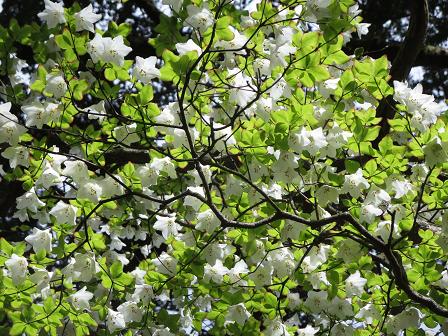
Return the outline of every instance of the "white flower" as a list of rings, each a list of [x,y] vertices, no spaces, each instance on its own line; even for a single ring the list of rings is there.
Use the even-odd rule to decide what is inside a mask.
[[[95,260],[95,256],[93,252],[88,252],[84,253],[76,253],[74,259],[73,270],[76,274],[77,280],[85,282],[89,282],[93,277],[99,270],[99,266]]]
[[[180,110],[179,105],[177,102],[172,102],[167,105],[155,119],[156,123],[164,125],[169,126],[181,125],[179,117]],[[158,126],[162,131],[166,130],[164,127]]]
[[[369,29],[368,28],[372,25],[369,23],[355,23],[356,31],[357,29],[358,38],[361,39],[362,37],[362,35],[367,35],[369,31]]]
[[[177,260],[166,252],[162,252],[159,256],[152,260],[156,267],[158,272],[168,275],[175,275],[176,273]]]
[[[420,324],[422,316],[421,312],[415,307],[410,307],[398,314],[389,318],[385,325],[388,332],[396,335],[400,333],[401,330],[411,328],[417,328]]]
[[[228,268],[224,266],[221,260],[217,259],[214,265],[212,267],[210,264],[206,264],[204,268],[204,274],[203,279],[205,282],[209,282],[210,280],[220,285],[223,281],[223,277],[229,272]]]
[[[82,310],[86,309],[89,310],[90,308],[89,300],[93,299],[94,294],[86,290],[86,286],[85,285],[82,289],[73,294],[69,296],[70,301],[75,309],[78,310]]]
[[[337,257],[343,259],[346,264],[350,263],[358,259],[358,255],[359,256],[361,252],[362,246],[360,245],[356,242],[350,239],[344,239],[339,246]]]
[[[179,233],[178,232],[182,227],[178,224],[176,222],[176,216],[173,214],[168,214],[170,215],[162,216],[156,215],[156,221],[153,226],[154,229],[162,232],[162,236],[166,239],[171,235],[175,236]]]
[[[76,218],[77,208],[74,206],[66,203],[62,201],[59,201],[49,212],[49,214],[54,216],[56,218],[56,222],[59,224],[66,224],[75,225],[76,223]]]
[[[94,14],[92,4],[89,4],[89,5],[74,15],[76,27],[76,31],[80,31],[85,30],[89,31],[93,33],[94,31],[94,23],[95,23],[102,18],[100,14]]]
[[[219,227],[220,223],[219,219],[215,216],[214,212],[210,209],[209,209],[202,212],[197,215],[197,223],[195,227],[195,229],[199,230],[200,231],[204,231],[210,234],[213,233],[214,230]]]
[[[338,204],[339,202],[339,194],[338,190],[334,187],[328,186],[329,185],[324,185],[318,189],[315,194],[316,197],[318,201],[318,204],[322,207],[324,207],[330,203],[334,203]]]
[[[29,105],[23,105],[21,108],[25,114],[26,118],[25,126],[35,126],[38,128],[42,128],[44,124],[49,124],[52,122],[57,122],[60,116],[61,112],[59,104],[45,102],[44,104],[36,101]]]
[[[299,238],[300,233],[304,230],[306,230],[306,226],[304,224],[295,222],[287,219],[280,234],[281,239],[284,241],[288,239],[298,240]]]
[[[361,195],[362,190],[370,187],[370,185],[367,180],[363,177],[362,171],[360,168],[353,174],[345,175],[345,179],[342,190],[343,193],[349,192],[352,197],[357,198]]]
[[[348,299],[342,299],[337,296],[333,298],[333,300],[328,304],[327,305],[327,309],[330,314],[335,316],[340,319],[344,319],[348,317],[353,315],[353,309],[351,301]]]
[[[271,322],[264,332],[264,335],[269,336],[287,336],[291,335],[287,330],[287,329],[286,325],[282,323],[282,321],[278,318],[274,319],[276,320],[271,321]]]
[[[229,102],[236,104],[241,107],[245,106],[256,97],[256,93],[253,88],[250,84],[252,83],[252,79],[246,76],[242,72],[238,72],[233,79],[234,84],[234,88],[230,89]],[[217,128],[215,124],[213,128]]]
[[[302,269],[306,272],[311,272],[318,268],[318,267],[324,263],[325,263],[328,258],[329,250],[330,250],[330,246],[321,244],[321,245],[317,246],[313,246],[308,254],[303,260],[302,265]]]
[[[67,85],[63,76],[59,73],[52,73],[47,75],[45,91],[50,94],[56,99],[58,99],[64,96],[67,91]]]
[[[144,58],[137,56],[133,72],[134,76],[144,84],[149,84],[153,78],[157,78],[160,77],[160,70],[156,68],[157,58],[154,56],[152,56],[144,59]]]
[[[361,207],[360,216],[360,222],[369,224],[373,222],[375,218],[382,215],[383,211],[379,208],[372,204],[366,204],[368,205],[364,205]]]
[[[366,197],[365,202],[367,204],[372,204],[378,207],[383,206],[381,205],[387,204],[391,201],[391,197],[390,196],[386,191],[375,186],[373,186],[369,191]]]
[[[260,288],[264,286],[269,285],[272,283],[272,277],[274,269],[273,268],[271,264],[266,262],[260,265],[259,265],[255,272],[251,273],[249,277],[255,284],[258,288]]]
[[[102,190],[102,197],[106,198],[110,198],[117,195],[123,195],[125,191],[124,186],[123,188],[124,183],[121,177],[117,175],[107,175],[104,179],[100,181],[100,185]]]
[[[390,221],[382,221],[378,223],[377,227],[374,232],[374,235],[377,236],[381,237],[384,242],[388,242],[390,235],[391,230],[391,226],[392,226]],[[400,235],[400,230],[399,226],[395,223],[392,236],[394,238],[398,238]]]
[[[102,189],[100,185],[96,182],[92,181],[94,182],[88,182],[81,185],[77,192],[77,197],[81,199],[86,199],[91,201],[92,202],[97,203],[100,199],[102,195]]]
[[[160,174],[160,172],[164,172],[165,173],[170,177],[174,179],[177,178],[177,174],[174,165],[169,157],[166,157],[162,158],[154,158],[149,167],[153,169],[158,173],[156,174]]]
[[[123,314],[119,312],[117,312],[109,308],[108,309],[108,314],[106,320],[106,325],[109,331],[109,332],[113,333],[115,330],[124,329],[126,326],[125,320]]]
[[[294,257],[287,247],[283,248],[276,249],[270,252],[267,259],[268,259],[274,268],[274,273],[278,278],[282,278],[286,276],[290,276],[292,272],[293,272],[295,268],[295,264]]]
[[[201,56],[202,51],[200,47],[191,39],[184,43],[176,43],[175,46],[180,56],[181,56],[191,51],[196,51],[199,57],[200,54]]]
[[[400,103],[406,105],[408,111],[411,116],[411,125],[422,132],[437,121],[437,118],[441,113],[443,109],[443,105],[435,103],[433,96],[424,94],[422,93],[423,89],[420,83],[414,89],[410,89],[405,83],[394,81],[394,99]]]
[[[256,74],[264,75],[265,76],[270,76],[271,74],[270,60],[261,58],[258,58],[254,60],[253,65],[254,70]]]
[[[276,84],[272,86],[270,90],[269,91],[270,97],[275,101],[279,100],[282,97],[289,98],[291,95],[291,89],[289,85],[285,80],[284,78],[279,79],[281,80],[277,80]],[[272,66],[272,59],[271,61],[271,68]]]
[[[132,51],[132,49],[124,44],[123,36],[120,35],[114,38],[106,37],[105,38],[98,34],[97,33],[93,40],[90,41],[87,46],[87,49],[91,57],[93,62],[101,61],[114,64],[118,66],[123,66],[124,62],[124,57]]]
[[[56,26],[61,23],[65,23],[66,21],[64,15],[64,9],[63,4],[55,2],[52,2],[48,0],[44,0],[45,5],[45,9],[42,13],[38,13],[38,17],[43,21],[47,23],[48,28],[52,28]]]
[[[48,162],[46,162],[45,167],[42,173],[39,177],[35,184],[38,186],[42,186],[46,189],[50,188],[50,187],[58,184],[58,183],[62,182],[62,179],[59,173],[55,170],[53,168]]]
[[[7,101],[7,103],[0,105],[0,143],[6,142],[11,145],[17,145],[19,140],[20,136],[26,132],[26,128],[19,124],[17,117],[10,112],[11,107],[11,103]]]
[[[197,29],[202,33],[206,31],[208,27],[212,26],[214,19],[213,14],[206,8],[200,8],[193,5],[188,5],[187,8],[188,16],[185,20],[185,23]]]
[[[367,279],[363,278],[358,270],[356,272],[352,274],[347,278],[345,282],[346,288],[346,293],[348,297],[356,296],[360,296],[365,292],[364,290],[364,286],[367,282]]]
[[[117,311],[121,313],[123,316],[125,322],[140,322],[143,316],[143,312],[141,308],[139,308],[136,302],[131,301],[127,301],[117,307]]]
[[[97,34],[96,34],[94,38],[87,44],[87,50],[89,53],[93,62],[96,63],[102,59],[104,53],[105,47],[105,42],[101,35]]]
[[[355,318],[363,320],[366,324],[371,324],[375,321],[373,320],[378,320],[381,318],[381,314],[379,312],[373,304],[368,304],[363,307],[360,310],[356,315]]]
[[[237,283],[237,282],[242,285],[246,284],[246,280],[242,280],[241,274],[247,274],[249,271],[248,267],[245,261],[243,260],[239,260],[234,266],[233,268],[229,270],[228,274],[229,278],[232,283]]]
[[[11,168],[14,168],[20,165],[21,166],[28,167],[29,165],[29,153],[28,148],[27,148],[23,146],[12,146],[14,147],[9,147],[4,150],[1,155],[5,158],[9,160],[9,164]]]
[[[394,179],[391,183],[391,188],[395,191],[395,195],[394,198],[398,199],[406,195],[414,190],[414,186],[408,181],[402,181]]]
[[[21,196],[17,198],[17,209],[21,210],[22,209],[26,209],[32,211],[30,212],[36,213],[40,207],[45,206],[45,203],[40,200],[36,194],[35,191],[34,187],[29,190],[29,191],[25,193]]]
[[[27,269],[28,265],[27,259],[23,257],[19,257],[18,255],[14,254],[12,254],[11,258],[5,261],[5,265],[10,273],[14,285],[20,285],[26,278]]]
[[[89,179],[88,168],[86,164],[82,161],[78,160],[73,160],[75,161],[65,161],[64,163],[65,167],[62,172],[62,174],[73,179],[73,181],[77,183],[77,184],[81,184],[87,180]]]
[[[240,50],[238,49],[242,49],[249,39],[246,37],[233,27],[231,26],[228,27],[233,34],[233,39],[229,41],[221,40],[220,40],[215,43],[215,47],[224,50],[230,50],[232,55],[235,54],[245,54],[245,50]]]
[[[137,302],[142,301],[143,305],[147,305],[154,296],[153,289],[150,285],[144,284],[140,284],[135,285],[135,290],[133,294],[132,295],[132,299]]]
[[[234,305],[229,307],[228,310],[224,324],[225,325],[229,323],[235,322],[240,325],[244,325],[251,315],[248,311],[243,303],[238,303],[240,304]]]
[[[44,250],[48,252],[51,252],[52,248],[52,236],[50,232],[50,229],[42,230],[41,230],[37,228],[33,228],[32,233],[25,238],[25,241],[32,245],[35,252],[35,253],[39,253],[40,251]]]
[[[320,329],[319,328],[315,328],[308,324],[305,328],[297,330],[297,336],[312,336],[319,332]]]
[[[291,148],[300,153],[304,150],[308,151],[313,157],[322,149],[328,145],[328,143],[321,127],[313,130],[309,131],[302,127],[299,131],[295,133],[290,136],[289,144]]]
[[[349,325],[344,321],[340,322],[339,322],[332,327],[330,332],[330,336],[352,336],[354,332],[354,331],[353,327]]]

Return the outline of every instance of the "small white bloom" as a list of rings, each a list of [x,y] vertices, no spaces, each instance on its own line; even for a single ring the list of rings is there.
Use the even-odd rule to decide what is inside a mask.
[[[159,256],[152,260],[156,267],[158,272],[168,275],[175,275],[176,273],[177,260],[166,252],[162,252]]]
[[[9,160],[9,164],[11,168],[16,168],[14,167],[20,166],[29,167],[29,149],[23,146],[12,146],[14,147],[9,147],[4,150],[1,155],[5,158]]]
[[[10,273],[14,285],[20,285],[26,278],[27,269],[28,265],[27,259],[23,257],[19,257],[18,255],[14,254],[12,254],[11,258],[5,261],[5,265]]]
[[[175,236],[179,233],[178,232],[182,227],[178,224],[176,222],[176,216],[173,214],[168,214],[170,215],[162,216],[156,215],[156,221],[153,226],[154,229],[162,232],[162,236],[166,239],[171,235]]]
[[[82,289],[73,294],[69,297],[70,301],[75,309],[78,310],[82,310],[86,309],[89,310],[90,308],[89,300],[93,299],[94,294],[86,290],[86,286],[85,285]]]
[[[131,301],[127,301],[117,307],[117,311],[121,313],[123,316],[125,322],[140,322],[143,316],[143,312],[141,308],[139,307],[138,306],[136,302]]]
[[[112,333],[116,330],[124,329],[126,326],[125,320],[123,314],[121,313],[108,308],[108,314],[106,319],[106,323],[108,330]]]
[[[53,28],[59,24],[61,23],[65,23],[66,21],[64,15],[64,8],[62,3],[54,2],[52,2],[48,0],[44,0],[45,6],[45,10],[42,12],[38,13],[38,17],[43,21],[47,23],[48,28]]]
[[[34,272],[29,278],[32,282],[36,284],[36,289],[37,291],[41,291],[46,287],[48,286],[53,275],[53,272],[49,272],[45,269],[36,268],[35,270],[34,268]]]
[[[240,304],[234,305],[229,307],[228,310],[224,324],[225,325],[229,323],[235,322],[240,325],[244,325],[251,315],[248,311],[243,303],[238,303]]]
[[[74,182],[78,184],[82,184],[84,182],[89,179],[88,167],[87,166],[84,162],[79,160],[74,160],[76,161],[65,161],[64,163],[65,167],[62,171],[62,174],[73,179]]]
[[[202,212],[197,215],[197,223],[195,227],[196,229],[200,231],[204,231],[210,234],[213,233],[214,230],[219,227],[220,223],[219,219],[217,218],[211,209],[209,209]]]
[[[44,250],[48,252],[51,252],[52,248],[52,236],[50,232],[50,229],[42,230],[41,230],[37,228],[33,228],[32,233],[25,238],[25,241],[32,245],[35,252],[35,253],[39,253],[40,251]]]
[[[200,54],[201,56],[202,51],[200,47],[191,39],[184,43],[176,43],[175,46],[180,56],[181,56],[191,51],[196,51],[199,57]]]
[[[81,185],[77,192],[77,197],[81,199],[86,199],[91,201],[92,202],[97,203],[100,199],[102,195],[102,189],[99,183],[92,181],[94,182],[88,182],[84,184]]]
[[[220,285],[223,281],[223,277],[229,272],[228,268],[224,266],[221,260],[217,259],[214,265],[212,267],[210,264],[206,264],[204,268],[204,274],[203,279],[205,282],[209,282],[210,280]]]
[[[381,216],[383,212],[381,209],[372,204],[366,204],[368,205],[364,205],[361,207],[360,216],[360,222],[369,224],[373,222],[375,218]]]
[[[187,195],[184,200],[184,205],[187,206],[191,206],[197,212],[203,203],[201,200],[196,197],[191,195]],[[202,187],[187,187],[187,191],[189,191],[195,194],[197,194],[203,197],[205,197],[204,190]]]
[[[197,29],[202,33],[203,33],[212,25],[214,21],[214,17],[212,13],[206,8],[200,8],[193,5],[188,5],[187,8],[188,16],[185,20],[185,23]]]
[[[154,55],[145,59],[141,57],[137,56],[135,64],[133,71],[135,78],[139,80],[144,84],[149,84],[153,78],[157,78],[160,77],[160,70],[156,68],[157,59]]]
[[[135,287],[135,291],[132,295],[132,299],[137,302],[142,301],[143,305],[147,305],[154,296],[153,289],[150,285],[144,284],[138,285],[138,283]]]
[[[345,176],[345,180],[343,185],[342,192],[346,193],[347,191],[352,197],[357,198],[361,195],[361,191],[370,187],[370,185],[367,180],[363,177],[362,170],[359,168],[354,174],[350,174]]]
[[[77,276],[77,280],[85,282],[89,282],[93,277],[100,269],[98,264],[95,259],[95,256],[93,252],[87,252],[85,253],[79,253],[75,254],[73,266],[73,270]]]
[[[63,76],[59,73],[52,73],[47,75],[45,91],[51,94],[55,99],[59,99],[64,96],[67,91],[67,85]]]
[[[368,304],[363,307],[360,310],[355,317],[358,319],[365,321],[365,323],[369,324],[373,324],[374,320],[378,320],[381,318],[381,314],[373,304]]]
[[[345,282],[346,288],[346,292],[348,297],[356,296],[360,296],[365,292],[364,290],[364,286],[367,282],[367,279],[363,278],[358,270],[356,272],[352,274],[347,278]]]
[[[80,31],[85,30],[89,31],[93,33],[94,31],[94,23],[95,23],[102,18],[100,14],[94,14],[92,4],[89,4],[89,5],[74,15],[76,27],[76,31]]]

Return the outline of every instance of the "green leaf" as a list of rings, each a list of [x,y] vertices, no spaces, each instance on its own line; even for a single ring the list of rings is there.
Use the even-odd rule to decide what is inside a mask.
[[[110,274],[113,279],[119,278],[122,275],[123,271],[123,266],[120,261],[116,261],[111,265],[110,270]]]

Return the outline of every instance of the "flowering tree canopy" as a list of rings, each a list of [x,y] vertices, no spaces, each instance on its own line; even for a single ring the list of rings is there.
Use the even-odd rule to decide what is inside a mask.
[[[0,27],[1,74],[9,80],[1,84],[0,107],[1,185],[12,189],[5,197],[14,206],[3,211],[0,233],[0,334],[5,335],[319,335],[399,335],[404,329],[418,335],[448,332],[448,206],[448,133],[444,106],[422,92],[422,85],[412,88],[404,81],[411,64],[345,53],[342,49],[354,33],[361,37],[369,31],[354,0],[261,1],[244,9],[226,0],[163,0],[170,8],[155,29],[160,34],[150,41],[158,56],[132,57],[127,38],[133,34],[128,23],[118,24],[94,12],[93,6],[64,8],[61,3],[45,0],[45,8],[32,25],[19,26],[13,19],[8,27]],[[29,47],[38,66],[31,68],[13,52],[17,45]],[[417,28],[426,11],[414,11],[409,33],[423,42],[424,38]],[[406,53],[406,42],[401,53],[407,61],[419,52]],[[166,87],[171,87],[163,101],[159,93]]]

